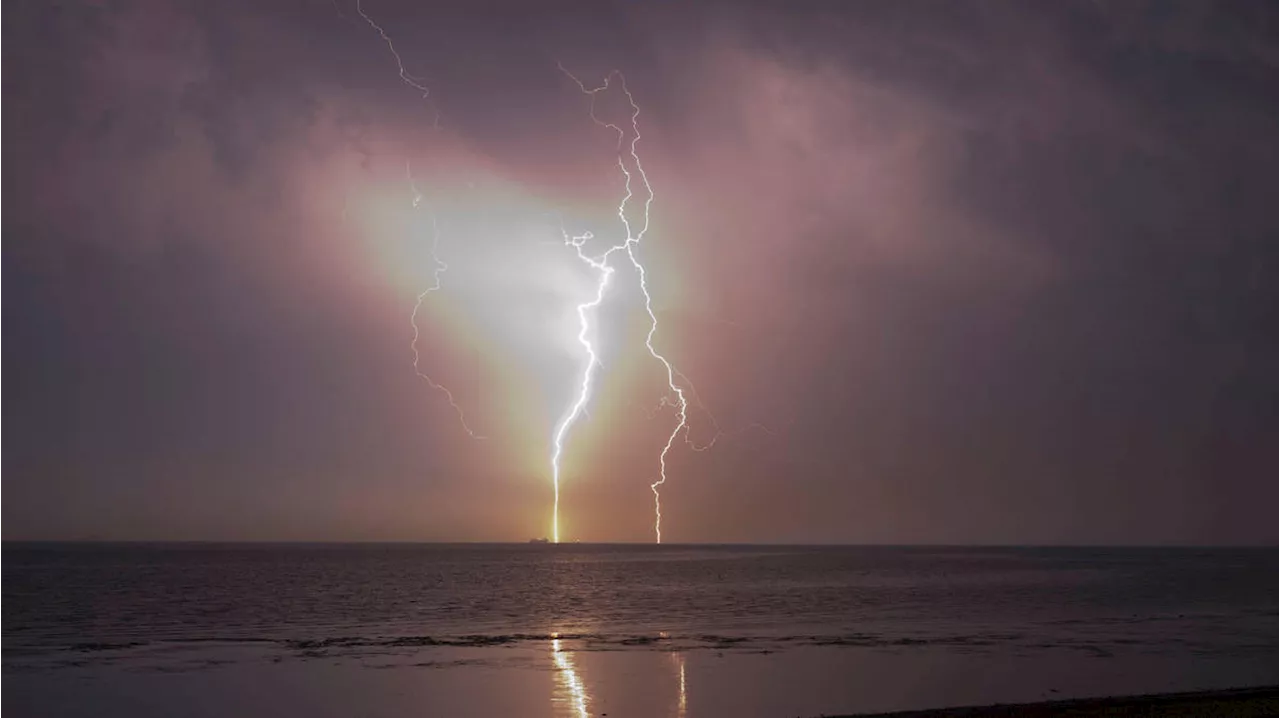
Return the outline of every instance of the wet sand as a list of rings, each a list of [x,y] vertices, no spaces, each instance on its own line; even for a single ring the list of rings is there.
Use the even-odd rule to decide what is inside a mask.
[[[1107,658],[1052,652],[1023,656],[960,653],[939,648],[881,651],[840,647],[810,647],[774,652],[709,649],[674,651],[640,648],[589,649],[586,640],[558,640],[487,646],[470,645],[348,646],[339,643],[286,647],[270,642],[155,643],[107,650],[89,650],[20,663],[7,656],[3,710],[11,718],[141,718],[305,715],[311,718],[397,718],[422,715],[541,718],[715,717],[774,718],[851,714],[913,716],[1115,715],[1234,716],[1276,715],[1276,688],[1247,692],[1211,690],[1270,683],[1275,677],[1274,657],[1188,661],[1184,656],[1116,655]],[[1211,692],[1147,698],[922,711],[924,707],[1016,704],[1055,698],[1157,694],[1192,688]]]
[[[1278,715],[1277,686],[1266,687],[1122,697],[1055,701],[1036,703],[982,706],[871,714],[859,714],[858,718],[1016,718],[1037,718],[1051,716],[1069,716],[1084,718],[1095,716],[1210,717],[1248,718]]]

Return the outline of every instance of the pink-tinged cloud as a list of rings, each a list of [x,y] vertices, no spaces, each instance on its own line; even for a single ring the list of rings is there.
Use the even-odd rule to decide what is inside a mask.
[[[430,102],[400,81],[384,43],[344,4],[295,8],[135,4],[23,9],[11,21],[23,37],[6,51],[7,217],[13,360],[25,380],[10,400],[25,421],[7,479],[14,536],[157,538],[353,538],[517,540],[544,533],[550,497],[546,444],[581,370],[572,308],[590,294],[592,277],[562,244],[561,228],[615,241],[621,184],[612,134],[592,124],[581,92],[555,68],[560,60],[586,77],[621,68],[641,107],[639,149],[655,191],[651,229],[641,248],[661,326],[654,340],[698,389],[689,438],[700,442],[729,429],[711,452],[675,451],[663,509],[671,541],[1233,541],[1269,537],[1266,415],[1249,388],[1264,383],[1261,292],[1274,285],[1270,182],[1273,108],[1252,98],[1274,78],[1274,39],[1207,5],[1027,7],[984,3],[925,14],[892,2],[839,9],[591,8],[573,16],[507,7],[516,35],[469,11],[372,4],[412,72],[433,83]],[[673,414],[659,404],[665,380],[642,346],[648,325],[633,276],[622,270],[595,325],[602,357],[597,395],[566,453],[565,530],[585,540],[649,540],[652,478]],[[419,292],[439,279],[418,317],[420,366],[448,386],[487,440],[470,440],[449,404],[413,373],[409,316]]]

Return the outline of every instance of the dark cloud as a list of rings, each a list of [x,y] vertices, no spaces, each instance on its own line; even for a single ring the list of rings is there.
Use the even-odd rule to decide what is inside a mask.
[[[642,108],[640,150],[655,188],[654,225],[642,248],[663,327],[658,338],[726,428],[769,425],[724,438],[712,452],[676,451],[665,513],[675,540],[1170,542],[1270,541],[1275,246],[1275,6],[1251,2],[937,3],[913,1],[752,5],[473,3],[443,11],[427,5],[365,2],[432,97],[400,83],[389,49],[350,3],[21,3],[6,14],[6,253],[8,536],[523,539],[546,522],[546,438],[575,379],[572,305],[590,280],[557,245],[559,225],[617,234],[613,135],[590,124],[586,100],[555,63],[593,80],[620,67]],[[650,420],[662,379],[642,353],[645,324],[633,279],[620,274],[610,307],[598,402],[571,443],[565,511],[575,536],[645,541],[651,528],[649,486],[669,414]],[[432,281],[425,208],[413,209],[407,169],[437,217],[447,281],[420,316],[422,362],[493,437],[478,444],[461,435],[451,408],[412,373],[409,316],[416,294]],[[694,439],[711,435],[710,418],[694,414]],[[620,113],[617,96],[602,98],[601,113]]]

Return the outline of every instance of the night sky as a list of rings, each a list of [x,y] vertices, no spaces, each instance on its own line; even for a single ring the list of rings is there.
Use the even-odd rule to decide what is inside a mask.
[[[613,134],[591,123],[588,100],[556,63],[593,85],[617,68],[640,106],[638,151],[653,187],[652,225],[640,248],[660,325],[654,342],[689,379],[725,434],[705,453],[676,444],[663,497],[665,541],[939,543],[1270,543],[1275,541],[1277,174],[1277,4],[1259,1],[688,3],[675,2],[489,3],[364,2],[430,97],[402,83],[389,50],[349,0],[253,2],[27,2],[6,5],[4,32],[4,380],[4,539],[521,540],[549,533],[549,436],[571,400],[583,363],[573,306],[590,298],[594,279],[563,244],[561,228],[616,241],[622,184]],[[665,376],[643,347],[647,325],[635,275],[621,266],[595,323],[602,361],[589,414],[569,434],[563,488],[562,533],[586,541],[651,541],[657,456],[676,417],[662,399]],[[420,368],[450,388],[481,440],[470,439],[445,397],[414,374],[410,316],[418,293],[433,284],[432,216],[445,269],[418,314]],[[689,439],[706,443],[716,434],[707,411],[692,410]],[[626,107],[616,89],[599,97],[598,115],[621,121]]]

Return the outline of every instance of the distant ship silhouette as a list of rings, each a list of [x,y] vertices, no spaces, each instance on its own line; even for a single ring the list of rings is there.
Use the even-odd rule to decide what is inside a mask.
[[[541,538],[534,538],[530,539],[528,543],[533,544],[550,544],[549,538],[543,537]]]

